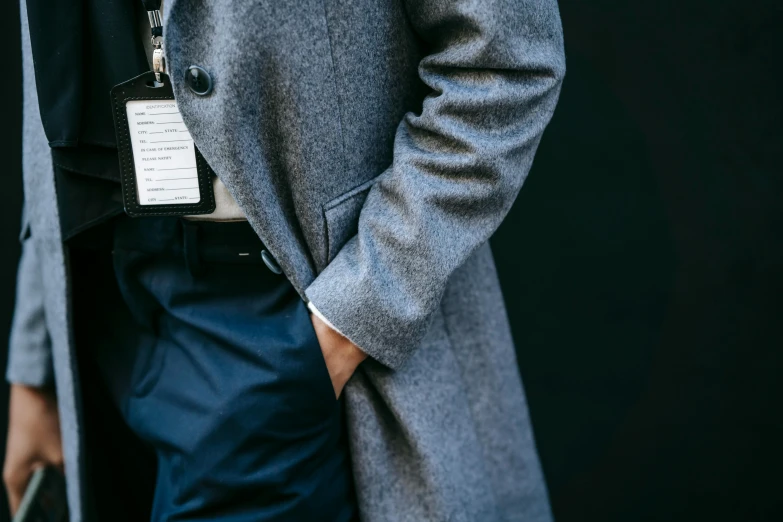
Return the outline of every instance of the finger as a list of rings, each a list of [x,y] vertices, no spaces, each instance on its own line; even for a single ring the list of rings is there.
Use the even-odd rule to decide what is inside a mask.
[[[46,465],[57,468],[62,473],[64,473],[64,459],[61,445],[58,443],[51,446],[46,449],[40,459]]]
[[[18,509],[27,486],[32,475],[32,469],[16,468],[16,469],[4,471],[3,478],[6,488],[10,508],[12,517]]]
[[[21,502],[21,495],[16,490],[10,489],[7,486],[6,491],[7,493],[11,517],[15,516]]]

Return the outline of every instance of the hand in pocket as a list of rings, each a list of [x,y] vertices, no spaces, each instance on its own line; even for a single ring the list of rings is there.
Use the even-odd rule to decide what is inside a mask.
[[[329,373],[336,398],[339,398],[345,385],[361,362],[367,358],[367,354],[361,351],[356,345],[333,329],[316,315],[309,314]]]

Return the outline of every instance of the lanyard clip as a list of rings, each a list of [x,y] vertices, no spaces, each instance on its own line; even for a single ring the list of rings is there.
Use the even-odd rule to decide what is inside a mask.
[[[160,9],[154,9],[147,12],[151,28],[151,41],[154,49],[152,60],[153,69],[157,82],[160,82],[160,74],[165,72],[165,60],[162,48],[163,33],[162,16]]]
[[[166,72],[165,64],[165,60],[162,49],[159,44],[153,51],[152,61],[153,69],[157,82],[161,82],[160,74]]]

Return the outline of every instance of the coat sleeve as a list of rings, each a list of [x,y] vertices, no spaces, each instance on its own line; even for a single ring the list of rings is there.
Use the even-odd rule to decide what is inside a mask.
[[[25,238],[22,247],[22,254],[19,265],[17,281],[16,303],[9,344],[8,365],[6,375],[7,380],[12,383],[38,387],[50,385],[53,379],[53,369],[51,351],[51,345],[44,314],[44,295],[42,285],[42,279],[33,241]]]
[[[371,188],[360,214],[358,231],[305,291],[308,300],[341,332],[369,355],[390,368],[400,368],[420,342],[438,305],[450,275],[494,232],[508,212],[529,171],[541,136],[554,111],[565,70],[561,25],[556,0],[408,0],[405,7],[414,28],[429,50],[418,66],[420,78],[430,89],[419,114],[408,113],[397,128],[392,163]]]
[[[29,221],[25,212],[22,221],[22,253],[18,269],[15,310],[11,329],[6,377],[9,382],[34,386],[45,386],[51,384],[54,374],[53,370],[50,339],[44,313],[44,292],[41,272],[34,241],[30,236]],[[51,158],[38,107],[25,1],[20,0],[23,65],[23,164],[25,169],[51,169]]]

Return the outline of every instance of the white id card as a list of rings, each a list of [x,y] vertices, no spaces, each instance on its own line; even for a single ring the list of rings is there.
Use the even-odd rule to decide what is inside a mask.
[[[198,203],[201,199],[198,181],[196,154],[193,140],[183,121],[175,101],[137,100],[128,100],[126,104],[127,119],[132,148],[139,205],[161,205],[183,203]]]
[[[215,208],[215,203],[212,182],[215,175],[195,145],[178,109],[169,77],[160,73],[160,81],[156,80],[155,72],[147,72],[114,87],[111,92],[111,97],[119,158],[123,200],[126,213],[132,217],[151,216],[181,216],[212,213]]]

